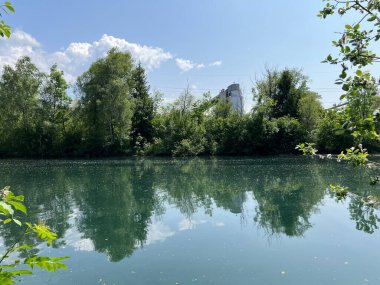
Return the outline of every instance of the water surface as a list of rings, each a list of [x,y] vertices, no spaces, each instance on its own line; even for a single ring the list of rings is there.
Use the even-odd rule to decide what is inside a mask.
[[[374,172],[331,161],[291,157],[274,158],[240,158],[177,160],[169,159],[74,161],[0,161],[1,184],[11,186],[15,193],[24,195],[30,212],[28,218],[36,222],[43,219],[58,234],[59,240],[53,249],[38,245],[41,254],[70,256],[68,270],[53,274],[37,271],[35,276],[23,278],[21,284],[182,284],[341,284],[380,284],[380,211],[364,204],[362,198],[369,195],[380,196],[379,187],[369,186],[369,178]],[[328,185],[341,183],[351,188],[347,199],[339,200],[326,189]],[[0,229],[2,246],[12,244],[17,233],[17,226]]]

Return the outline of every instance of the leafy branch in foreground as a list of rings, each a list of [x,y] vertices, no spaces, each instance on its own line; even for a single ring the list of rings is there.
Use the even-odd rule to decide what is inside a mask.
[[[358,148],[353,147],[349,149],[348,148],[344,154],[343,150],[338,156],[338,160],[344,160],[348,161],[352,163],[354,167],[363,166],[365,166],[368,160],[368,154],[367,150],[362,148],[362,144],[361,146],[360,144]]]
[[[306,156],[313,156],[317,154],[318,150],[314,147],[315,145],[315,143],[301,143],[295,147],[295,149],[300,151]]]
[[[371,51],[371,46],[380,39],[380,0],[322,0],[326,3],[324,8],[319,12],[318,16],[323,19],[335,14],[337,14],[342,17],[348,13],[355,19],[353,23],[345,25],[343,32],[339,33],[341,37],[331,43],[338,51],[336,56],[329,54],[323,62],[341,66],[341,73],[335,83],[342,86],[343,95],[341,95],[340,100],[346,100],[345,107],[339,113],[345,123],[337,125],[337,132],[342,133],[349,131],[359,146],[358,148],[352,147],[341,152],[337,158],[338,161],[345,160],[351,162],[354,167],[363,166],[367,166],[368,158],[368,154],[367,150],[363,148],[361,143],[364,139],[375,140],[379,140],[378,125],[379,119],[378,112],[371,110],[374,101],[374,97],[378,94],[378,84],[376,79],[367,71],[362,69],[374,63],[379,62],[380,58],[375,53]],[[296,148],[303,152],[304,155],[315,155],[317,151],[309,144],[299,144]],[[347,191],[346,187],[330,185],[330,189],[339,196],[343,195]],[[370,185],[375,185],[380,179],[376,177],[371,179]],[[373,203],[371,198],[369,204]]]
[[[11,34],[11,27],[7,24],[6,24],[4,20],[0,20],[0,36],[9,38]],[[4,14],[9,14],[9,12],[15,13],[15,10],[11,3],[10,2],[6,2],[2,5],[0,5],[0,17],[3,17]]]
[[[377,81],[369,72],[362,69],[379,61],[380,59],[375,53],[371,51],[371,46],[377,42],[380,38],[380,19],[379,15],[380,7],[380,0],[324,0],[326,3],[325,7],[319,12],[318,17],[325,18],[336,13],[342,17],[347,14],[349,14],[354,23],[346,24],[338,39],[332,42],[337,49],[338,53],[336,56],[328,55],[324,62],[336,65],[341,64],[341,72],[338,79],[336,80],[336,84],[341,85],[344,93],[339,99],[346,100],[346,104],[342,114],[345,119],[345,123],[339,127],[341,130],[346,129],[354,136],[358,143],[361,143],[363,139],[367,138],[371,140],[379,139],[379,135],[376,127],[378,120],[378,116],[370,108],[374,99],[378,92]]]
[[[338,162],[342,161],[342,160],[350,162],[355,167],[362,166],[366,166],[368,161],[368,154],[367,149],[364,149],[360,143],[358,147],[359,148],[352,147],[341,152],[338,156],[334,156]],[[315,143],[299,143],[295,148],[295,149],[300,151],[303,155],[308,156],[316,156],[318,151],[319,150],[314,147]],[[325,156],[328,158],[328,159],[332,159],[333,155],[329,154]],[[322,155],[319,155],[320,158],[324,158],[326,157]]]
[[[26,222],[22,222],[18,219],[15,218],[17,212],[27,214],[27,209],[24,204],[24,196],[20,195],[16,196],[10,191],[10,187],[6,187],[0,191],[0,222],[6,225],[13,222],[22,228],[21,234],[11,246],[5,249],[5,253],[0,254],[0,284],[5,285],[15,284],[15,279],[20,276],[25,275],[31,275],[32,271],[36,267],[53,272],[59,269],[66,269],[66,265],[62,261],[69,257],[53,257],[41,256],[34,254],[27,254],[27,256],[23,258],[13,257],[12,254],[16,254],[22,252],[28,252],[34,248],[34,246],[23,243],[24,238],[28,235],[36,235],[40,240],[45,241],[49,247],[53,241],[57,239],[57,235],[51,231],[49,227],[41,223],[39,224],[33,224]],[[29,267],[31,270],[27,269]]]

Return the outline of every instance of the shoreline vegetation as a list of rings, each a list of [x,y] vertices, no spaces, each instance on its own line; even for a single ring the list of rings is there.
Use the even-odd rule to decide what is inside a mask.
[[[141,65],[134,62],[130,54],[112,48],[105,58],[98,59],[71,85],[66,82],[63,72],[55,65],[51,67],[49,75],[41,72],[28,57],[21,57],[14,67],[4,66],[0,79],[0,158],[89,158],[143,156],[252,156],[297,153],[295,147],[299,142],[307,141],[316,145],[320,153],[337,153],[356,144],[351,131],[342,127],[346,119],[339,108],[325,110],[322,105],[319,94],[308,88],[309,78],[298,69],[287,69],[281,70],[269,69],[253,84],[252,93],[255,103],[251,110],[241,115],[233,110],[230,104],[222,100],[213,100],[209,91],[200,98],[196,98],[187,87],[173,103],[163,104],[163,94],[159,92],[150,95],[145,70]],[[378,98],[369,94],[362,107],[364,113],[373,113],[380,105]],[[363,143],[371,153],[380,151],[380,143],[369,140]]]

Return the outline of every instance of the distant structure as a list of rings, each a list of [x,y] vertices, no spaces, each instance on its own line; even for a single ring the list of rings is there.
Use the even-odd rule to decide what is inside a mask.
[[[222,89],[219,94],[214,99],[222,100],[231,103],[232,109],[233,110],[241,114],[243,114],[244,109],[242,92],[239,84],[230,84],[232,85],[228,86],[226,90]]]

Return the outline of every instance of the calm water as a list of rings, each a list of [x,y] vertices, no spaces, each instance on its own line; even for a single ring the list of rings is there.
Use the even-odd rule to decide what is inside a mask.
[[[380,284],[380,211],[363,204],[361,198],[370,195],[380,196],[380,187],[369,186],[369,177],[373,174],[367,170],[354,171],[350,166],[330,161],[283,157],[278,158],[242,159],[237,158],[221,159],[172,160],[168,159],[137,160],[71,161],[0,161],[1,184],[12,186],[13,192],[24,194],[30,211],[29,218],[34,221],[45,220],[59,234],[58,248],[47,249],[40,244],[39,249],[42,254],[70,256],[69,270],[54,274],[42,272],[22,280],[21,284],[183,284],[286,284],[345,284]],[[326,188],[329,183],[348,185],[351,192],[345,200],[339,202]],[[18,228],[0,229],[2,244],[11,244]]]

